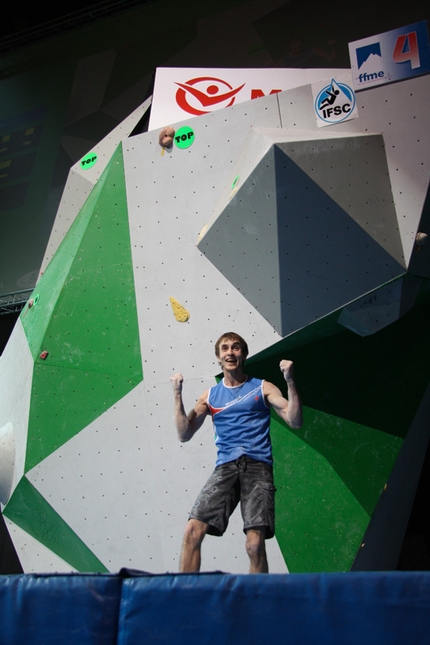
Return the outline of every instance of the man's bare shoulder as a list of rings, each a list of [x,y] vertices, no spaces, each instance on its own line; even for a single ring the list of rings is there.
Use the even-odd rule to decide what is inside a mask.
[[[263,392],[265,396],[272,394],[282,393],[281,392],[277,386],[272,383],[268,381],[264,380],[263,383]]]
[[[207,402],[209,394],[209,389],[208,389],[199,396],[198,401],[199,402]]]
[[[208,403],[209,389],[208,389],[199,396],[195,405],[195,409],[197,413],[200,413],[204,411],[205,407],[207,412],[209,409],[208,407]]]

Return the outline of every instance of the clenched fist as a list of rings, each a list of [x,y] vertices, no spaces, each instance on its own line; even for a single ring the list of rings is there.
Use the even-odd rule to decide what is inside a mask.
[[[183,378],[182,374],[178,373],[170,377],[170,380],[175,394],[176,393],[180,393],[182,390]]]
[[[282,360],[281,360],[279,365],[280,369],[283,374],[285,380],[287,380],[287,378],[293,378],[293,362],[290,360],[284,359]]]

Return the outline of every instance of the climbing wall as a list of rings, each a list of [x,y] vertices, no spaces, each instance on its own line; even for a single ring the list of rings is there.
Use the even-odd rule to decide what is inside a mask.
[[[344,571],[353,568],[393,567],[428,439],[425,417],[429,376],[424,318],[428,308],[429,249],[415,244],[417,232],[425,232],[430,161],[428,104],[430,80],[427,76],[357,94],[358,119],[318,129],[313,108],[312,89],[309,85],[231,107],[174,126],[177,133],[188,126],[187,147],[160,148],[157,129],[138,136],[112,138],[101,167],[78,170],[79,182],[86,172],[97,173],[85,203],[77,203],[67,186],[56,229],[32,301],[23,312],[0,363],[1,408],[0,425],[4,445],[1,489],[3,512],[25,571],[115,571],[124,566],[155,572],[177,571],[182,531],[193,500],[212,469],[216,457],[210,420],[189,443],[179,444],[174,426],[170,375],[183,372],[186,408],[214,381],[219,369],[213,352],[215,341],[223,331],[235,330],[246,338],[250,347],[249,371],[283,385],[277,366],[281,358],[293,358],[305,408],[304,428],[293,432],[274,417],[272,426],[277,492],[277,537],[268,543],[270,571]],[[240,514],[234,514],[224,539],[207,537],[203,550],[203,568],[241,573],[248,570]],[[408,395],[399,407],[399,391],[407,380]]]

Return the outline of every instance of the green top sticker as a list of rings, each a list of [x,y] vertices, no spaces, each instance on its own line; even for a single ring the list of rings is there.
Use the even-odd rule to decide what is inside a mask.
[[[92,167],[97,161],[97,154],[93,152],[92,153],[88,153],[84,158],[83,157],[80,163],[82,169],[88,169]]]
[[[190,147],[194,141],[194,132],[189,126],[184,126],[177,131],[174,138],[175,143],[178,148],[183,149]]]

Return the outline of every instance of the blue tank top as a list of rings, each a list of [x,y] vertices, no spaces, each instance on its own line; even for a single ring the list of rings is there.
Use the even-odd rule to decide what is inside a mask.
[[[224,384],[224,379],[215,386],[210,388],[207,401],[212,416],[215,433],[215,442],[218,452],[216,466],[238,459],[241,455],[246,455],[256,460],[272,465],[272,454],[270,438],[270,410],[265,401],[263,393],[263,381],[255,378],[249,378],[239,386],[229,387]]]

